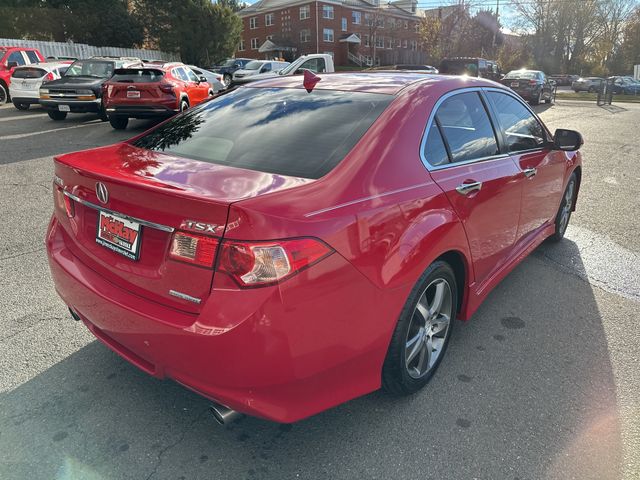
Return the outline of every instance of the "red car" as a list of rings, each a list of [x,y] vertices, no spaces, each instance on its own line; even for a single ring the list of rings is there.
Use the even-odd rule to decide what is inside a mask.
[[[113,76],[103,87],[103,96],[106,110],[110,123],[114,129],[126,129],[129,118],[143,118],[166,117],[181,112],[206,100],[214,95],[214,90],[204,77],[199,77],[186,65],[179,63],[170,63],[166,64],[152,64],[141,67],[135,67],[116,69]]]
[[[249,84],[178,116],[126,142],[55,158],[55,209],[45,241],[55,286],[76,320],[80,320],[107,346],[152,376],[170,378],[214,401],[214,411],[221,422],[239,412],[281,422],[293,422],[382,387],[397,394],[411,394],[427,384],[442,359],[456,318],[468,320],[494,286],[546,238],[561,240],[575,206],[581,178],[580,133],[558,129],[554,137],[517,94],[489,80],[404,73],[327,74],[315,77],[308,71],[304,77],[285,77]]]
[[[17,47],[0,46],[0,106],[9,100],[9,87],[11,83],[11,77],[16,67],[26,65],[35,64],[46,60],[39,50],[33,48]]]

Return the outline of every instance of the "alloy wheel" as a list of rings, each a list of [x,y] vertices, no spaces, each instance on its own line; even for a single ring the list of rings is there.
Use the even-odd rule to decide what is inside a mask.
[[[437,278],[428,285],[419,298],[413,313],[407,334],[405,349],[405,364],[409,376],[415,379],[425,376],[436,364],[443,350],[453,314],[452,290],[449,284],[444,278]]]
[[[575,183],[573,180],[568,185],[563,198],[563,202],[561,208],[560,218],[559,225],[559,233],[563,235],[568,225],[571,213],[571,209],[573,204],[573,198]]]

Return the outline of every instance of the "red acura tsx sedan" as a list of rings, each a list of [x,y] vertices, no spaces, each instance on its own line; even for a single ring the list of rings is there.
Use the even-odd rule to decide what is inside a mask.
[[[172,379],[210,399],[220,422],[242,413],[280,422],[293,422],[382,387],[395,394],[412,394],[426,385],[444,356],[455,319],[468,320],[494,286],[545,239],[561,240],[574,209],[581,179],[580,133],[558,129],[553,136],[537,116],[512,90],[491,81],[473,78],[385,72],[277,78],[247,85],[181,114],[128,141],[110,146],[55,157],[54,211],[45,240],[55,287],[76,320],[81,320],[98,339],[133,364],[155,377]]]

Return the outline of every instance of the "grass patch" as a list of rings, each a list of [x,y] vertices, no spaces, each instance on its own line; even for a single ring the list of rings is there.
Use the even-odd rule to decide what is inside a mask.
[[[597,102],[597,93],[577,92],[579,93],[571,92],[557,92],[556,98],[560,100],[575,100],[588,101]],[[640,103],[640,96],[626,95],[615,95],[613,98],[613,103]]]

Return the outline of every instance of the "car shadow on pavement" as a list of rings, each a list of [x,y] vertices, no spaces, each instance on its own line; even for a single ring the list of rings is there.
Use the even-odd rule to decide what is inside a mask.
[[[13,390],[0,394],[0,479],[196,479],[377,478],[602,479],[617,478],[622,452],[614,381],[603,323],[590,284],[537,253],[527,259],[498,286],[469,323],[457,322],[446,359],[426,389],[411,397],[399,398],[378,391],[292,425],[281,425],[246,417],[226,426],[218,426],[207,413],[208,401],[172,382],[156,380],[144,374],[95,341]],[[577,246],[566,239],[563,247],[577,252]],[[539,250],[558,248],[546,243]]]

